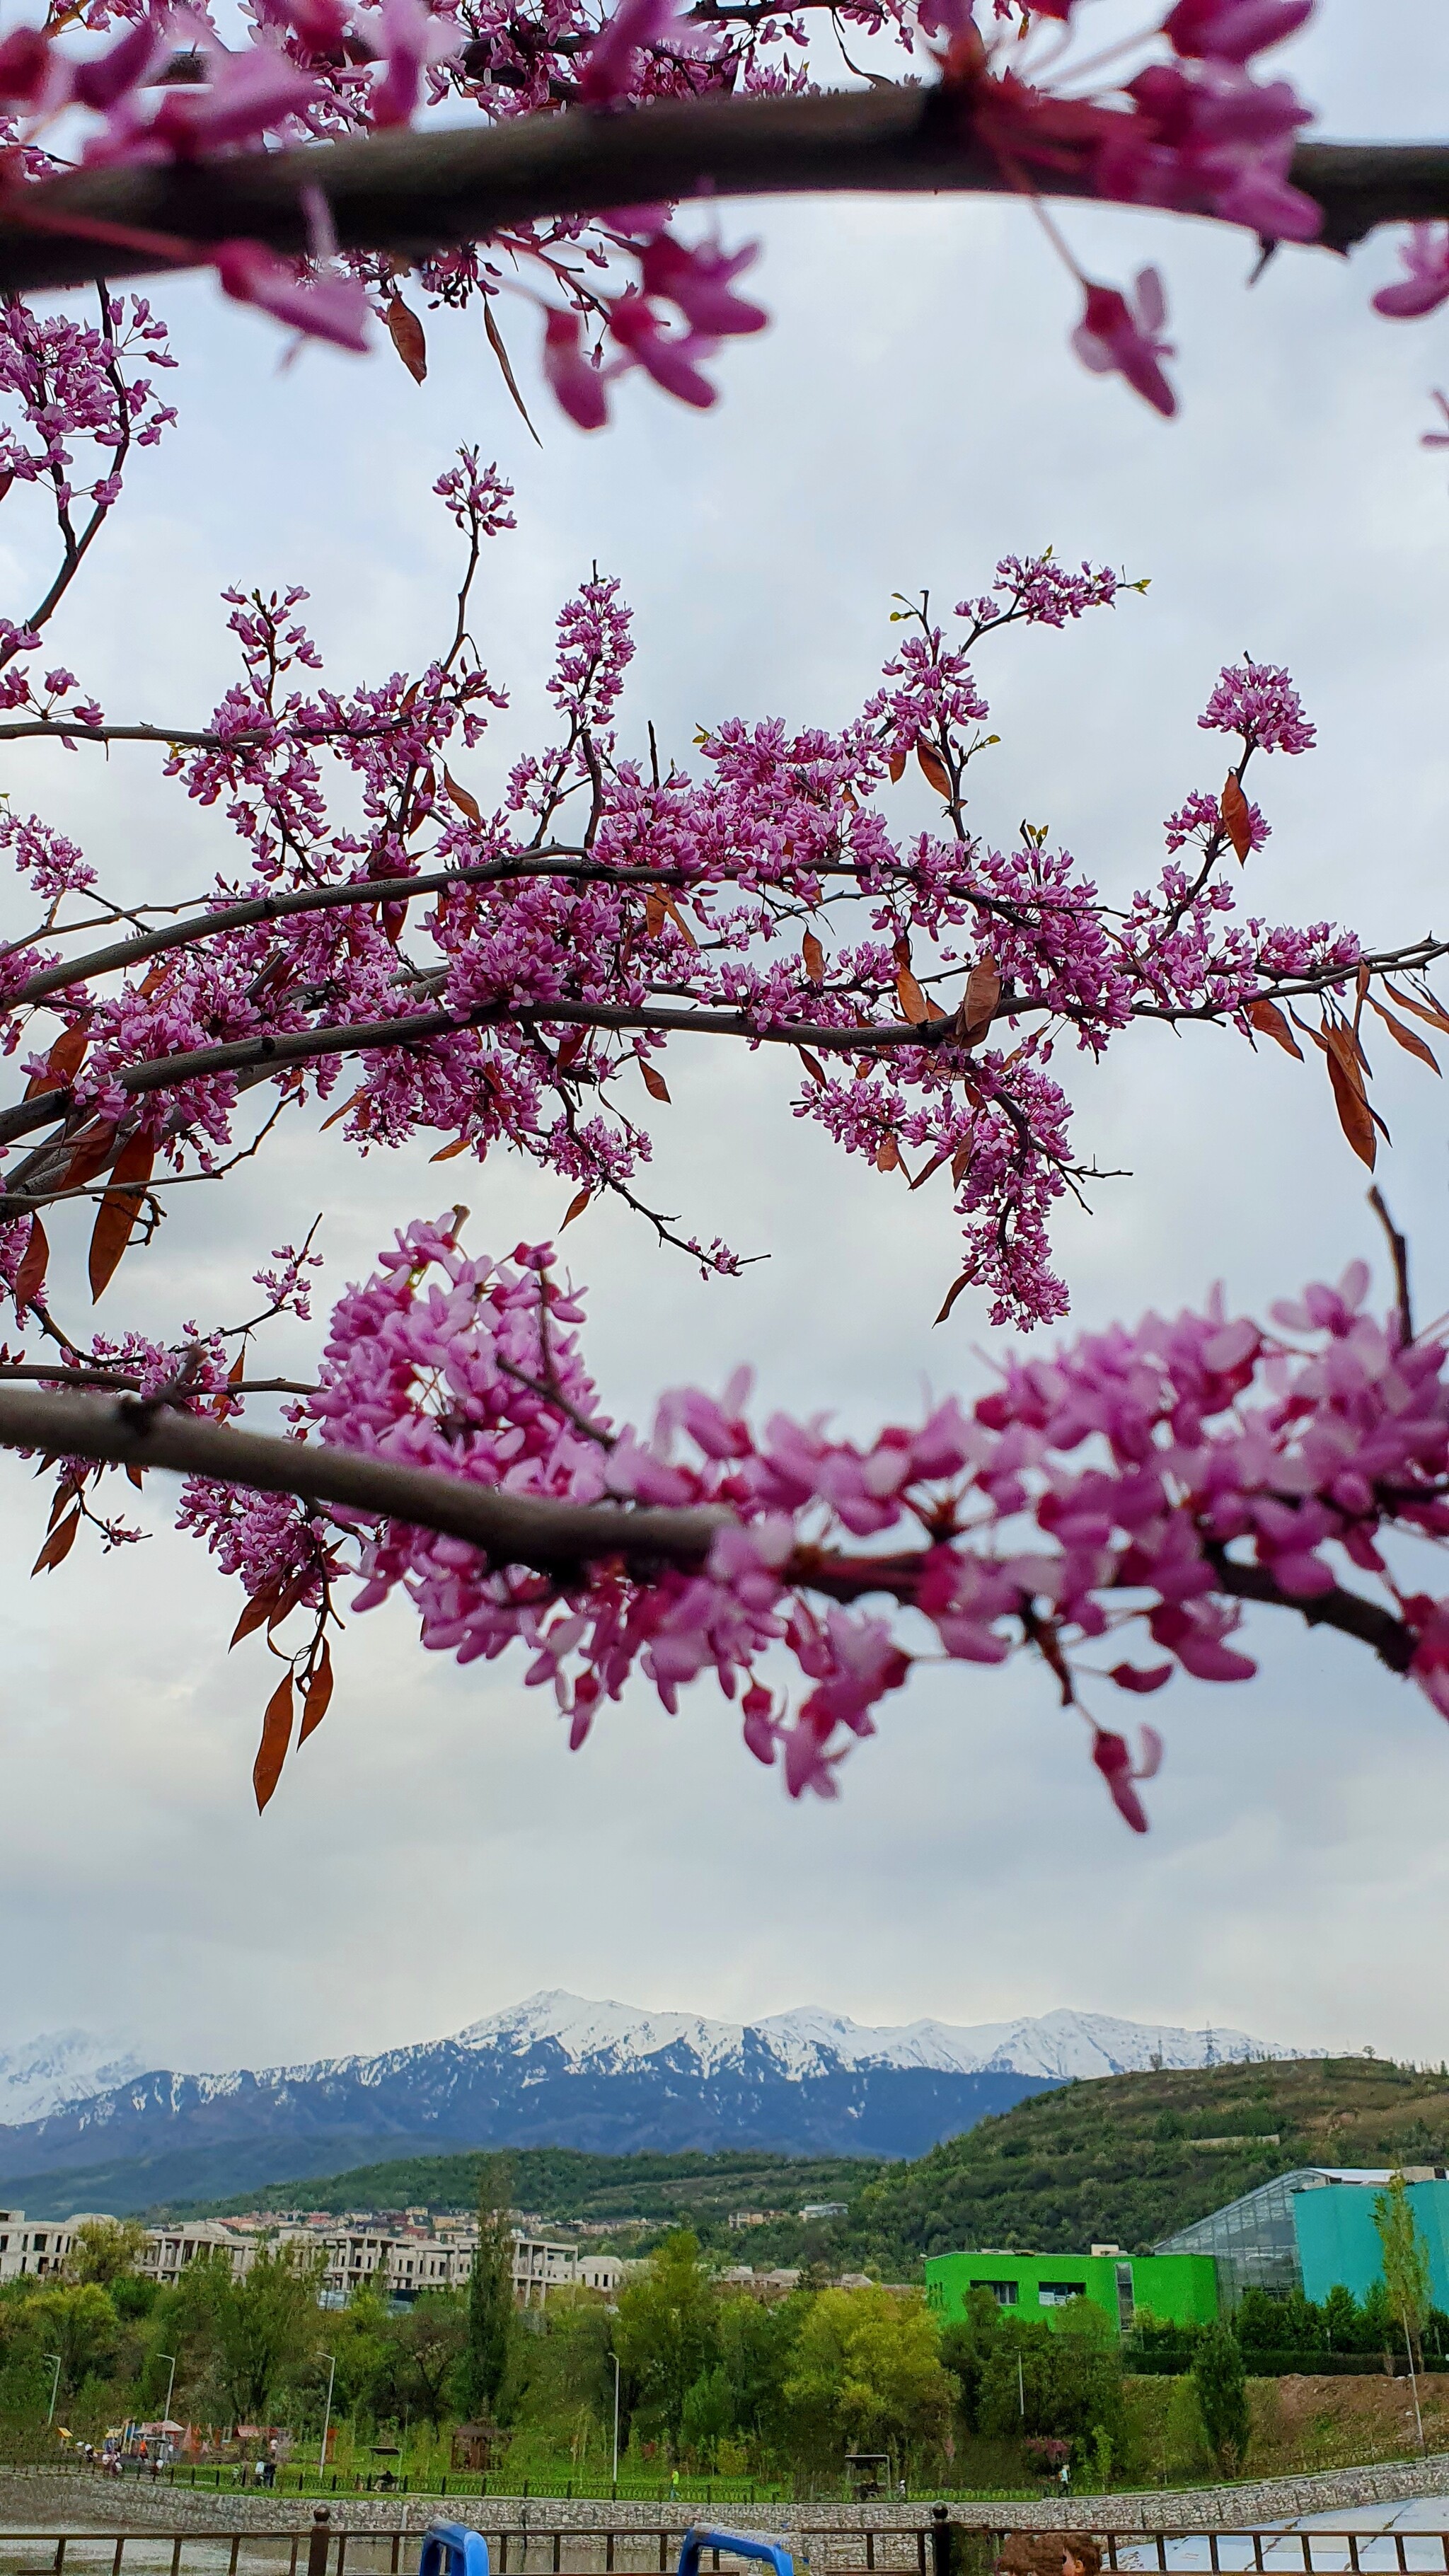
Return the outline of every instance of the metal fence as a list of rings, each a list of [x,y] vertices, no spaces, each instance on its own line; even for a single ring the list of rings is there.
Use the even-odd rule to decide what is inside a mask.
[[[0,2576],[413,2576],[421,2546],[421,2530],[347,2530],[322,2512],[309,2531],[215,2530],[42,2533],[0,2532]],[[1099,2535],[1106,2576],[1329,2576],[1449,2576],[1449,2530],[1347,2530],[1260,2528],[1230,2531],[1155,2531]],[[784,2538],[802,2568],[843,2576],[954,2576],[987,2568],[1009,2535],[1008,2523],[980,2529],[933,2522],[899,2529],[814,2527],[802,2516]],[[495,2576],[666,2576],[677,2561],[683,2535],[679,2525],[628,2531],[548,2526],[490,2530],[481,2517]],[[1076,2536],[1038,2530],[1031,2534],[1040,2576],[1052,2576],[1056,2542]],[[709,2576],[743,2576],[724,2550],[708,2551]]]

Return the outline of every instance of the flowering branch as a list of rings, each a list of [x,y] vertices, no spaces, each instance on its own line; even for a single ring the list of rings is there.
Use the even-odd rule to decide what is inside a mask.
[[[41,1393],[0,1383],[0,1443],[64,1459],[42,1568],[67,1552],[97,1467],[164,1467],[191,1477],[178,1517],[246,1587],[238,1637],[302,1611],[324,1617],[355,1545],[362,1611],[403,1590],[419,1614],[423,1644],[470,1659],[528,1647],[527,1682],[551,1686],[577,1746],[638,1666],[672,1712],[682,1686],[712,1667],[759,1761],[782,1759],[788,1788],[832,1795],[842,1751],[875,1730],[875,1708],[926,1657],[992,1665],[1028,1652],[1092,1730],[1092,1756],[1125,1820],[1146,1829],[1135,1782],[1158,1768],[1161,1741],[1147,1728],[1141,1762],[1092,1709],[1105,1688],[1152,1695],[1180,1668],[1210,1684],[1249,1679],[1255,1667],[1233,1639],[1242,1600],[1285,1609],[1363,1642],[1449,1716],[1449,1604],[1399,1587],[1383,1549],[1394,1535],[1449,1543],[1449,1347],[1365,1315],[1366,1267],[1274,1309],[1271,1326],[1208,1309],[1083,1338],[1049,1360],[1012,1360],[969,1413],[949,1398],[914,1429],[889,1426],[865,1449],[777,1413],[760,1434],[748,1418],[749,1372],[738,1372],[719,1399],[690,1387],[663,1396],[648,1436],[607,1420],[578,1348],[581,1307],[546,1245],[518,1247],[511,1265],[463,1255],[459,1211],[435,1226],[413,1224],[335,1311],[317,1384],[294,1408],[294,1437],[263,1439],[197,1415],[239,1406],[240,1379],[219,1383],[209,1346],[193,1341],[179,1366],[152,1352],[139,1401],[66,1393],[64,1363]],[[1139,1622],[1166,1661],[1095,1663],[1094,1652]],[[1379,1585],[1378,1598],[1340,1580],[1338,1557]],[[282,1764],[275,1742],[257,1793],[264,1804]],[[895,1604],[894,1622],[859,1608],[869,1599]],[[792,1709],[789,1664],[809,1687]]]
[[[936,90],[903,86],[810,96],[671,101],[608,117],[578,111],[506,122],[480,131],[397,131],[285,152],[244,154],[171,168],[129,167],[68,175],[37,188],[35,205],[0,209],[0,292],[22,292],[85,283],[97,267],[95,236],[65,229],[75,220],[173,239],[174,251],[108,242],[104,259],[112,276],[139,276],[206,262],[216,243],[241,234],[293,255],[308,250],[307,192],[323,191],[342,248],[411,260],[533,220],[595,213],[625,202],[840,192],[1002,195],[1016,193],[995,149],[973,131],[970,116]],[[1321,210],[1323,242],[1343,250],[1382,224],[1449,218],[1449,144],[1300,144],[1293,158],[1291,182]],[[1039,184],[1051,197],[1090,198],[1100,193],[1089,169],[1046,170]]]

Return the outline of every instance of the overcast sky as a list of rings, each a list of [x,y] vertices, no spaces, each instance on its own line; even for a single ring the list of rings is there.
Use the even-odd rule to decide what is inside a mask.
[[[477,439],[518,484],[520,531],[491,550],[474,629],[514,701],[503,743],[533,740],[556,606],[593,560],[620,574],[639,617],[624,732],[687,756],[694,724],[735,713],[837,724],[859,708],[889,647],[891,592],[980,590],[1005,549],[1108,560],[1152,587],[1067,636],[1007,640],[980,670],[1004,743],[979,770],[977,825],[1000,845],[1027,814],[1121,894],[1159,865],[1161,816],[1222,765],[1195,725],[1219,663],[1251,653],[1291,666],[1321,735],[1315,756],[1266,766],[1257,789],[1275,829],[1253,896],[1272,918],[1344,917],[1375,941],[1445,926],[1447,458],[1419,449],[1433,383],[1449,383],[1449,323],[1390,327],[1365,308],[1392,255],[1284,254],[1249,296],[1244,240],[1096,211],[1069,217],[1083,263],[1109,278],[1157,258],[1171,295],[1183,412],[1170,426],[1068,356],[1076,293],[1017,207],[860,201],[726,210],[727,238],[760,237],[770,333],[723,356],[721,404],[703,419],[631,384],[609,435],[582,440],[539,397],[521,307],[516,350],[545,438],[535,451],[503,394],[475,317],[430,319],[431,375],[419,391],[387,350],[365,363],[313,352],[278,379],[274,331],[190,283],[157,293],[177,332],[182,429],[134,473],[134,492],[64,616],[57,642],[112,715],[200,723],[233,674],[216,593],[228,582],[305,582],[334,683],[418,665],[444,630],[454,553],[430,484],[460,438]],[[1229,1690],[1180,1681],[1153,1707],[1170,1747],[1145,1843],[1123,1830],[1039,1673],[962,1667],[918,1679],[846,1767],[839,1805],[790,1807],[704,1684],[671,1722],[641,1690],[571,1759],[547,1700],[502,1669],[425,1658],[401,1608],[349,1624],[332,1712],[258,1821],[249,1778],[268,1677],[258,1640],[225,1653],[237,1599],[193,1543],[165,1534],[103,1562],[82,1542],[59,1575],[27,1581],[42,1521],[27,1469],[0,1465],[4,1606],[0,2045],[80,2022],[165,2064],[205,2068],[380,2046],[444,2032],[541,1986],[742,2017],[814,2001],[870,2021],[974,2020],[1061,2005],[1439,2059],[1448,2042],[1440,1958],[1449,1939],[1449,1729],[1360,1650],[1255,1619],[1258,1682]],[[604,1401],[636,1419],[662,1385],[758,1362],[765,1402],[835,1407],[860,1430],[979,1373],[980,1304],[930,1329],[957,1250],[947,1197],[862,1171],[788,1116],[791,1077],[774,1064],[675,1051],[657,1133],[656,1197],[768,1262],[710,1287],[606,1209],[569,1234]],[[1239,1310],[1299,1285],[1380,1250],[1321,1075],[1228,1039],[1139,1031],[1073,1082],[1085,1150],[1132,1173],[1058,1228],[1080,1323],[1196,1300],[1219,1274]],[[319,1210],[334,1295],[400,1223],[462,1190],[480,1246],[556,1228],[561,1193],[507,1159],[431,1173],[427,1147],[367,1163],[299,1126],[224,1190],[178,1192],[162,1245],[124,1268],[103,1310],[119,1323],[235,1315],[250,1271]],[[197,887],[234,853],[226,828],[159,783],[146,753],[66,757],[47,748],[13,764],[11,794],[66,825],[131,897]],[[1321,29],[1295,58],[1330,135],[1431,131],[1449,58],[1437,0],[1323,0]],[[1421,1312],[1449,1304],[1442,1088],[1403,1059],[1377,1068],[1395,1143],[1380,1176],[1414,1243]],[[4,609],[19,613],[43,559],[15,495],[0,519]]]

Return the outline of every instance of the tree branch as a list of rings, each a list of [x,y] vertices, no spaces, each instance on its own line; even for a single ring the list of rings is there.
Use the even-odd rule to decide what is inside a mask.
[[[342,247],[411,259],[536,219],[598,212],[639,201],[826,192],[1013,194],[997,155],[974,137],[965,104],[945,91],[903,85],[799,97],[696,100],[607,114],[582,110],[504,120],[489,127],[391,132],[282,152],[245,152],[195,164],[90,170],[10,193],[0,229],[0,293],[82,284],[93,278],[101,247],[96,234],[66,232],[66,221],[180,237],[187,247],[170,261],[161,250],[105,239],[104,264],[113,279],[203,263],[218,240],[242,234],[294,254],[308,250],[307,189],[324,191]],[[1292,165],[1293,182],[1323,206],[1325,244],[1342,250],[1381,223],[1449,216],[1449,144],[1319,144],[1300,145]],[[1091,197],[1096,194],[1086,162],[1079,171],[1049,171],[1040,181],[1046,195]]]
[[[406,1467],[368,1453],[235,1430],[158,1404],[45,1392],[0,1385],[0,1446],[205,1477],[246,1490],[287,1493],[372,1518],[389,1518],[456,1537],[479,1548],[496,1566],[521,1565],[557,1575],[597,1560],[700,1562],[718,1530],[734,1517],[722,1508],[676,1510],[616,1505],[576,1505],[515,1495],[431,1470]]]

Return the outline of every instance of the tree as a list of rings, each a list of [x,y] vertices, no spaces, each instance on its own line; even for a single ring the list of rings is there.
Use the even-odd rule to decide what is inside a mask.
[[[122,2279],[133,2274],[146,2244],[146,2230],[139,2220],[99,2218],[84,2221],[74,2232],[65,2268],[67,2280],[79,2284],[94,2284],[109,2291]]]
[[[1363,2339],[1366,2332],[1358,2302],[1346,2285],[1340,2283],[1332,2286],[1321,2304],[1327,2349],[1339,2352],[1354,2352],[1370,2348]]]
[[[403,2385],[409,2412],[437,2428],[447,2416],[459,2366],[472,2358],[470,2317],[461,2297],[448,2289],[424,2290],[395,2324],[394,2339],[403,2365]]]
[[[508,2381],[516,2331],[513,2273],[515,2242],[509,2225],[513,2167],[506,2155],[486,2158],[480,2176],[478,2208],[479,2239],[469,2283],[465,2342],[458,2369],[459,2401],[465,2413],[483,2420],[501,2420],[500,2411]]]
[[[629,2384],[631,2414],[643,2430],[665,2440],[672,2456],[680,2450],[686,2403],[694,2386],[715,2364],[718,2349],[715,2303],[709,2280],[700,2262],[698,2240],[687,2229],[670,2235],[651,2258],[646,2274],[628,2282],[620,2293],[613,2345]]]
[[[1215,2463],[1225,2476],[1236,2475],[1246,2457],[1250,2438],[1250,2422],[1243,2354],[1231,2327],[1221,2321],[1207,2330],[1196,2349],[1191,2375],[1196,2392],[1204,2433]]]
[[[264,2425],[284,2388],[302,2376],[320,2343],[320,2312],[316,2303],[324,2258],[290,2245],[259,2246],[243,2279],[228,2284],[216,2307],[219,2379],[235,2419]]]
[[[0,471],[56,514],[55,574],[0,635],[5,738],[96,749],[150,743],[198,811],[221,808],[240,846],[206,897],[171,912],[145,887],[106,887],[96,948],[90,861],[37,817],[0,817],[32,908],[0,955],[0,1005],[26,1087],[1,1113],[0,1278],[22,1342],[0,1359],[0,1445],[61,1461],[36,1570],[137,1533],[104,1498],[156,1469],[189,1477],[178,1518],[243,1585],[238,1631],[280,1646],[253,1776],[259,1806],[330,1703],[335,1589],[357,1575],[367,1607],[405,1589],[427,1642],[469,1657],[527,1644],[529,1680],[557,1692],[576,1746],[637,1667],[665,1701],[713,1667],[756,1755],[797,1794],[834,1795],[840,1758],[909,1675],[919,1612],[956,1660],[1032,1655],[1063,1704],[1077,1707],[1076,1657],[1123,1621],[1140,1621],[1157,1661],[1121,1657],[1106,1677],[1135,1698],[1183,1671],[1219,1683],[1254,1671],[1231,1637],[1249,1601],[1355,1638],[1449,1709],[1449,1609],[1380,1574],[1395,1539],[1449,1536],[1449,1401],[1439,1343],[1414,1343],[1403,1263],[1394,1313],[1371,1325],[1359,1266],[1270,1325],[1207,1310],[1065,1353],[1051,1402],[1021,1365],[968,1418],[954,1400],[863,1445],[747,1415],[743,1376],[673,1398],[652,1436],[623,1435],[605,1413],[575,1340],[580,1308],[546,1244],[509,1268],[462,1249],[460,1216],[414,1226],[338,1309],[315,1379],[248,1373],[261,1327],[307,1307],[312,1238],[258,1270],[263,1306],[172,1340],[141,1321],[83,1341],[46,1210],[95,1207],[86,1268],[94,1302],[200,1177],[219,1177],[358,1077],[328,1117],[359,1150],[435,1132],[439,1158],[517,1148],[569,1196],[560,1230],[607,1196],[711,1271],[739,1261],[643,1201],[644,1100],[667,1108],[670,1044],[781,1049],[803,1086],[792,1106],[897,1188],[948,1176],[958,1228],[939,1319],[981,1293],[994,1323],[1049,1323],[1066,1310],[1049,1220],[1093,1179],[1050,1060],[1063,1030],[1095,1057],[1125,1035],[1205,1023],[1322,1063],[1333,1113],[1362,1163],[1378,1153],[1365,1027],[1432,1063],[1434,937],[1386,950],[1320,924],[1270,929],[1230,889],[1263,845],[1262,767],[1314,737],[1287,673],[1248,659],[1223,671],[1197,724],[1221,740],[1226,779],[1186,789],[1150,887],[1108,894],[1035,824],[993,851],[967,800],[987,713],[977,667],[1009,630],[1068,624],[1126,598],[1114,572],[1010,556],[951,623],[909,604],[880,688],[844,727],[704,726],[691,768],[620,730],[629,623],[615,584],[596,574],[563,609],[549,732],[519,757],[495,812],[456,774],[503,700],[471,642],[474,581],[485,547],[512,523],[509,487],[470,450],[436,485],[465,547],[457,607],[421,674],[325,687],[296,592],[232,597],[243,675],[208,721],[106,714],[49,655],[46,632],[116,510],[132,452],[170,435],[165,325],[103,286],[92,320],[34,314],[19,292],[91,277],[212,261],[227,294],[350,347],[365,339],[371,286],[403,364],[426,368],[424,328],[398,287],[396,240],[418,246],[424,294],[484,308],[492,347],[517,391],[494,306],[516,270],[544,287],[544,375],[575,421],[598,426],[621,367],[706,404],[705,354],[765,319],[736,289],[742,258],[687,245],[645,206],[680,193],[841,184],[1083,196],[1194,213],[1268,241],[1352,242],[1377,223],[1449,210],[1449,150],[1294,143],[1309,113],[1255,58],[1306,18],[1310,0],[1182,0],[1091,95],[1038,41],[1069,0],[978,31],[963,0],[884,0],[880,24],[918,50],[927,81],[794,96],[794,26],[731,0],[697,0],[683,22],[629,0],[601,27],[590,0],[479,35],[455,1],[351,19],[349,0],[286,9],[247,52],[168,61],[141,33],[91,54],[109,9],[86,1],[0,54],[27,196],[0,223],[0,378],[14,411]],[[1084,275],[1077,353],[1168,411],[1158,281],[1145,271],[1134,300]],[[1088,1717],[1093,1762],[1135,1831],[1161,1744]],[[1379,309],[1401,318],[1449,294],[1449,253],[1421,228]],[[482,115],[484,131],[407,133],[424,92]],[[1350,1340],[1373,1391],[1352,1405],[1321,1358]],[[93,164],[62,176],[47,143],[64,106]],[[938,800],[928,833],[890,801],[907,774]],[[1028,1590],[1010,1523],[1026,1508],[1044,1536]],[[235,1426],[285,1395],[292,1437]],[[1113,1462],[1081,1477],[1086,1436],[1109,1440]],[[765,1659],[797,1669],[795,1698],[759,1677]],[[381,1324],[408,1364],[378,1381]],[[1181,1488],[1185,1418],[1202,1478]]]
[[[93,2283],[46,2290],[25,2303],[21,2319],[23,2336],[34,2352],[43,2349],[59,2357],[58,2393],[73,2394],[85,2379],[111,2359],[121,2338],[118,2315],[104,2289]]]
[[[940,2448],[949,2422],[950,2388],[940,2360],[936,2327],[919,2296],[875,2288],[855,2290],[825,2289],[814,2298],[800,2327],[783,2396],[799,2455],[817,2466],[837,2468],[849,2449],[889,2451],[904,2472]]]
[[[1433,2301],[1429,2249],[1416,2218],[1402,2171],[1394,2173],[1386,2191],[1375,2195],[1372,2213],[1382,2252],[1382,2278],[1387,2299],[1413,2363],[1422,2368],[1422,2337]]]

